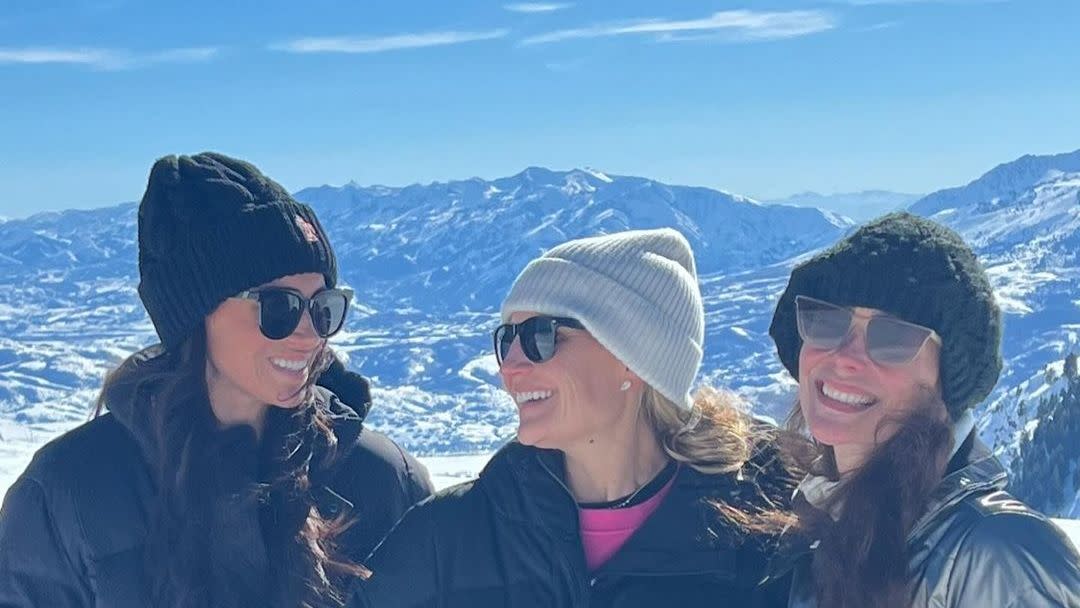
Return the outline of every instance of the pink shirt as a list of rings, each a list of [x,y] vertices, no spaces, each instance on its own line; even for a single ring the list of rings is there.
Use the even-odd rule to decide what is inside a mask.
[[[580,533],[583,543],[588,571],[594,571],[608,561],[659,506],[669,492],[678,472],[653,496],[637,505],[620,509],[586,508],[579,508]]]

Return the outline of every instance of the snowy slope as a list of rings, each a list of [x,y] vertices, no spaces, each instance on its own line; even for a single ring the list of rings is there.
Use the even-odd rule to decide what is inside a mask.
[[[791,383],[777,361],[766,332],[772,309],[793,264],[851,228],[843,221],[814,209],[763,205],[737,195],[585,170],[559,172],[532,167],[515,176],[488,181],[478,179],[402,187],[320,187],[300,191],[297,196],[315,206],[340,254],[343,277],[359,294],[349,325],[334,341],[355,367],[374,377],[376,406],[371,421],[414,451],[429,453],[487,452],[513,434],[515,407],[499,389],[488,335],[496,323],[496,305],[526,261],[559,241],[600,232],[671,224],[688,236],[698,253],[707,313],[707,336],[703,381],[738,389],[758,402],[758,412],[781,418],[792,401]],[[153,333],[136,297],[135,206],[130,204],[99,210],[42,215],[0,224],[0,489],[6,486],[41,442],[83,420],[104,372],[125,354],[153,340]],[[968,186],[932,194],[912,206],[956,228],[977,246],[1006,310],[1006,375],[979,425],[984,438],[997,444],[1006,458],[1025,424],[1013,398],[1017,387],[1029,397],[1039,391],[1043,368],[1077,346],[1080,329],[1080,289],[1076,288],[1080,233],[1077,222],[1080,175],[1067,156],[1023,159],[997,168]]]
[[[344,279],[359,294],[349,325],[334,341],[355,367],[374,377],[378,404],[372,420],[416,451],[433,452],[492,448],[512,433],[515,409],[498,390],[489,339],[499,301],[526,261],[567,238],[632,228],[675,225],[695,244],[703,273],[769,264],[836,239],[847,223],[817,210],[763,205],[742,197],[708,189],[668,185],[638,177],[608,176],[593,170],[558,172],[532,167],[517,175],[491,181],[476,179],[399,188],[346,186],[306,189],[296,195],[315,206],[337,249]],[[84,419],[104,373],[126,354],[153,341],[153,331],[137,299],[136,206],[132,203],[104,209],[50,213],[0,224],[0,439],[0,488],[18,471],[36,446]]]

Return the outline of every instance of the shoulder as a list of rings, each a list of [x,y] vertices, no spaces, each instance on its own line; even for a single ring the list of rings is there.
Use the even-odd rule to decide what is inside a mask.
[[[84,485],[94,480],[106,481],[131,464],[145,467],[145,461],[134,438],[111,414],[104,414],[77,427],[49,442],[37,451],[22,476],[34,481],[48,492],[70,484]]]
[[[399,516],[409,506],[429,496],[433,490],[429,475],[424,465],[384,434],[366,427],[356,436],[344,458],[334,463],[333,487],[351,500],[363,497],[369,504],[377,494],[387,506]]]
[[[962,503],[957,515],[958,524],[966,530],[959,547],[963,551],[992,556],[998,559],[1010,556],[1014,559],[1033,559],[1071,556],[1071,561],[1075,561],[1075,551],[1064,533],[1046,517],[1004,491],[998,491],[970,498]]]
[[[452,528],[463,529],[471,522],[486,521],[495,515],[491,498],[492,484],[501,484],[499,473],[503,466],[500,455],[505,453],[501,451],[492,458],[492,462],[481,472],[477,478],[446,487],[432,494],[412,507],[404,519],[409,521],[409,526],[414,527],[432,524],[438,529],[446,530],[453,524]],[[493,490],[498,494],[500,489]]]
[[[959,505],[950,521],[955,542],[949,588],[960,595],[995,598],[1000,605],[1019,605],[1027,598],[1051,598],[1070,605],[1069,601],[1080,602],[1080,558],[1066,536],[1048,519],[1002,490],[983,495],[970,497]],[[1003,598],[1013,598],[1009,604]]]
[[[34,497],[63,538],[84,543],[91,555],[106,555],[127,549],[140,542],[146,495],[150,490],[149,469],[134,437],[111,415],[106,414],[86,423],[48,443],[39,450],[13,488],[24,488],[24,496]]]

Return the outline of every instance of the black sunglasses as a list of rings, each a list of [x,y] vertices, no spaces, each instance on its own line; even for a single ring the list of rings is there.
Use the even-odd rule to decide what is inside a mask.
[[[584,325],[575,319],[564,317],[536,316],[516,324],[502,324],[493,333],[495,351],[498,364],[502,365],[516,337],[520,337],[522,351],[531,362],[540,363],[550,359],[555,355],[558,327],[564,327],[578,329],[585,329]]]
[[[235,298],[255,301],[259,308],[259,329],[265,337],[272,340],[279,340],[290,336],[297,328],[305,311],[309,311],[315,333],[322,338],[329,338],[338,332],[343,326],[353,293],[350,289],[327,289],[317,292],[309,299],[297,290],[281,287],[267,287],[242,291]]]
[[[934,340],[940,345],[942,340],[934,330],[887,315],[879,314],[868,318],[865,333],[865,346],[868,357],[877,364],[891,366],[907,364],[915,358],[928,340]],[[836,350],[849,341],[856,316],[853,309],[799,295],[795,297],[798,332],[804,343],[821,350]]]

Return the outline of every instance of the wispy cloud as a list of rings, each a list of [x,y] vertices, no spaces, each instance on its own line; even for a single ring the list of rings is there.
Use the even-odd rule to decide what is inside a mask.
[[[272,49],[296,53],[376,53],[397,50],[451,45],[502,38],[510,32],[506,28],[486,31],[448,31],[404,34],[381,37],[315,37],[295,39],[281,44],[272,45]]]
[[[580,28],[558,30],[526,38],[521,41],[522,46],[559,42],[567,40],[632,35],[654,35],[659,39],[668,41],[696,39],[711,35],[727,34],[730,38],[742,40],[761,40],[791,38],[828,30],[836,26],[830,13],[816,10],[799,10],[775,12],[760,12],[745,10],[719,11],[705,18],[685,20],[671,20],[653,19],[611,24],[596,25]]]
[[[509,11],[523,13],[540,13],[553,12],[567,9],[573,7],[573,3],[515,3],[511,4],[504,4],[503,8]]]
[[[0,64],[58,64],[81,65],[102,70],[119,70],[134,69],[162,63],[189,63],[209,61],[219,54],[219,47],[191,47],[139,53],[121,49],[115,49],[84,47],[76,48],[40,47],[0,47]]]

